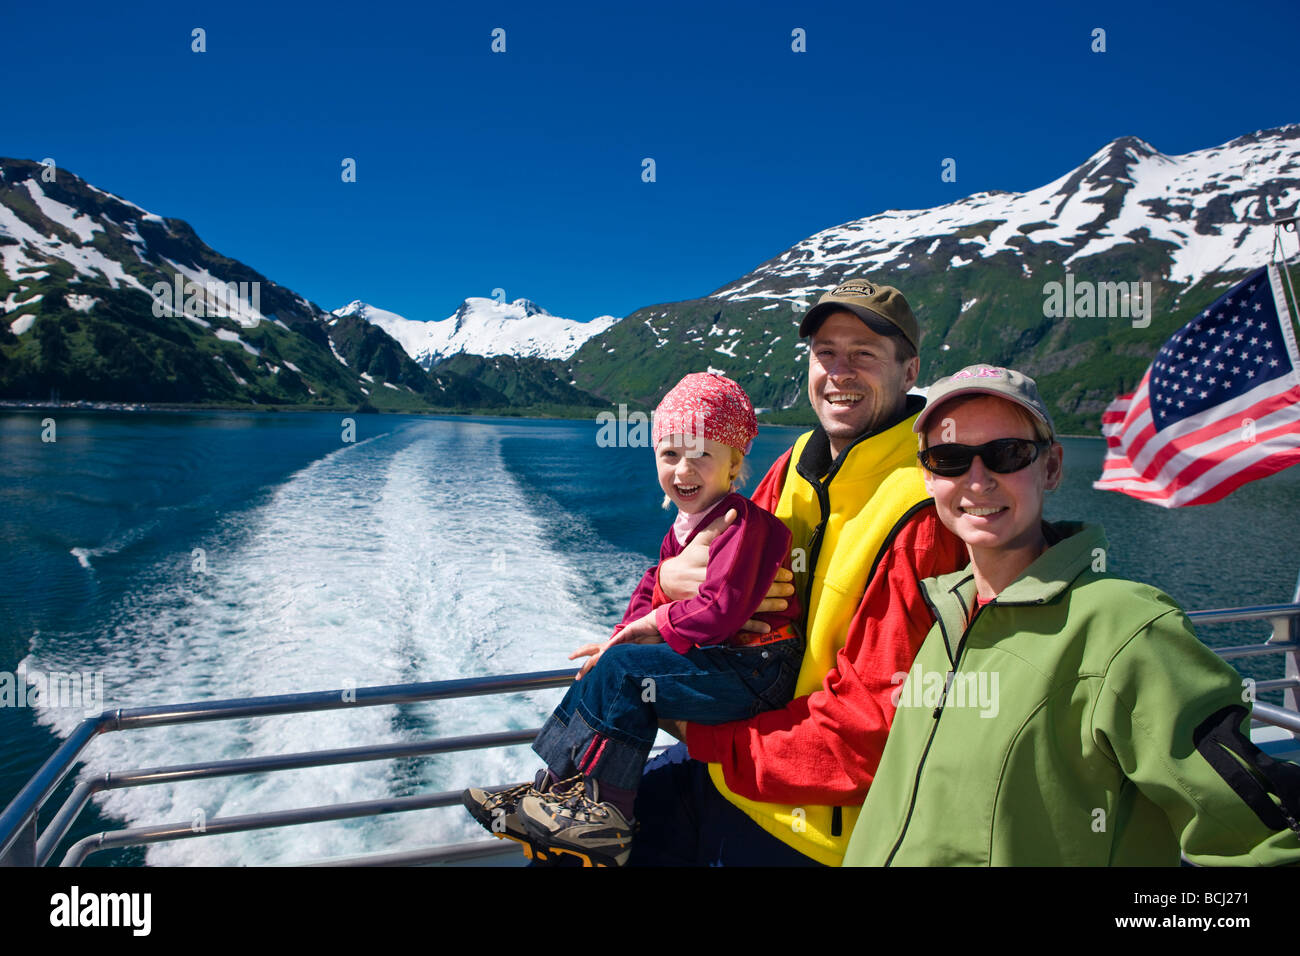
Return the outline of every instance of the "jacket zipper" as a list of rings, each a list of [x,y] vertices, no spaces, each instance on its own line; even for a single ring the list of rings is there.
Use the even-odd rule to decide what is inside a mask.
[[[815,582],[815,575],[821,547],[824,537],[824,531],[828,520],[829,502],[829,495],[828,490],[818,482],[815,487],[818,498],[821,517],[813,532],[809,545],[808,570],[805,585],[803,612],[806,623],[811,604],[813,587]]]
[[[809,541],[808,568],[801,612],[805,632],[807,631],[816,571],[824,538],[824,532],[830,515],[829,485],[847,454],[833,463],[825,478],[812,479],[796,465],[795,471],[812,485],[817,496],[820,518]],[[831,837],[839,837],[842,833],[842,807],[832,806]]]
[[[824,536],[824,531],[829,515],[829,483],[838,470],[838,462],[833,462],[825,477],[804,470],[802,460],[791,463],[795,473],[812,487],[817,497],[819,510],[819,520],[808,541],[807,568],[801,613],[806,631],[817,565]]]
[[[891,865],[906,835],[912,817],[919,792],[920,779],[944,709],[953,679],[964,651],[967,638],[983,608],[977,604],[976,610],[969,620],[958,644],[955,659],[952,651],[946,626],[924,587],[921,587],[922,595],[940,626],[952,668],[949,672],[942,697],[932,716],[933,720],[931,730],[914,778],[912,793],[902,831],[884,864],[887,867]]]

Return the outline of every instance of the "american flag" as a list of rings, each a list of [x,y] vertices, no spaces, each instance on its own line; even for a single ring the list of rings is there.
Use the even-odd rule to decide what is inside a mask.
[[[1253,272],[1167,341],[1133,393],[1118,397],[1103,413],[1102,430],[1108,445],[1102,476],[1093,487],[1118,491],[1168,508],[1217,502],[1244,483],[1269,475],[1300,461],[1300,362],[1290,313],[1278,269],[1271,265]]]

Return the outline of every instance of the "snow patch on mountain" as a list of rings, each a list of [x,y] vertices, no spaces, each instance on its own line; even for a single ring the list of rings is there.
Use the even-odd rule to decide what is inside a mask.
[[[103,232],[105,228],[88,216],[63,203],[46,196],[35,180],[29,179],[23,184],[35,204],[46,217],[75,234],[82,243],[92,243],[95,230]]]
[[[39,302],[44,298],[43,294],[35,294],[25,299],[21,300],[17,299],[17,293],[11,291],[0,305],[4,312],[12,312],[19,308]]]
[[[80,312],[89,312],[100,300],[93,296],[81,294],[66,294],[65,300],[70,308]]]
[[[340,362],[344,367],[349,367],[349,364],[346,359],[336,348],[332,339],[326,339],[328,340],[331,352],[338,362]]]
[[[414,320],[357,300],[333,312],[334,316],[355,316],[381,328],[397,341],[412,359],[426,368],[457,354],[465,353],[487,357],[502,355],[548,359],[568,359],[587,340],[611,327],[619,319],[607,315],[585,322],[554,316],[530,300],[520,298],[508,303],[488,298],[471,297],[465,300],[457,310],[446,319],[429,321]]]
[[[124,264],[94,246],[96,233],[118,236],[130,246],[137,261],[159,272],[171,283],[176,274],[203,287],[203,309],[194,315],[189,309],[181,312],[185,318],[204,328],[213,328],[201,315],[226,315],[245,328],[256,326],[265,317],[254,304],[229,293],[229,282],[205,267],[187,266],[164,256],[149,253],[148,242],[138,233],[138,223],[148,221],[166,225],[162,217],[147,212],[139,206],[78,179],[81,186],[122,206],[113,206],[114,214],[124,221],[118,222],[104,210],[95,215],[47,194],[40,178],[29,176],[16,187],[15,192],[25,192],[41,218],[34,218],[28,209],[22,217],[13,207],[0,203],[0,237],[10,241],[0,243],[0,268],[25,291],[27,280],[36,280],[50,275],[44,268],[50,261],[61,260],[70,264],[77,273],[69,281],[75,283],[83,278],[104,281],[112,288],[132,287],[152,297],[152,287],[125,270]],[[100,300],[90,295],[67,295],[68,307],[86,313]],[[170,295],[159,300],[165,314],[178,311]],[[72,242],[59,237],[63,230],[75,237]],[[251,346],[239,340],[245,349],[257,355]],[[317,309],[306,307],[308,314],[319,314]],[[12,311],[13,302],[6,304],[6,311]],[[182,292],[187,300],[192,289]],[[276,319],[286,331],[288,326]]]
[[[126,199],[92,185],[86,181],[85,186],[95,192],[106,197],[138,211],[142,214],[141,218],[152,221],[162,222],[162,217],[150,213],[138,205]]]
[[[247,386],[248,382],[236,373],[232,367],[220,356],[214,355],[213,358],[227,370],[237,383],[241,386]]]
[[[77,272],[91,278],[101,275],[114,290],[122,284],[146,291],[138,280],[124,271],[121,264],[109,258],[92,246],[74,245],[59,239],[53,235],[45,236],[24,221],[9,207],[0,204],[0,234],[15,241],[0,245],[0,259],[10,279],[37,278],[33,275],[24,275],[22,270],[31,270],[45,265],[49,258],[64,260],[71,264]],[[78,223],[79,235],[85,234],[85,226],[77,220],[89,218],[72,216],[70,207],[50,200],[48,204],[64,221],[60,224]],[[28,179],[27,184],[29,193],[46,198]],[[43,215],[49,215],[39,204]]]
[[[235,343],[239,345],[250,354],[257,356],[261,355],[260,350],[252,346],[246,342],[236,333],[232,331],[224,329],[216,329],[214,333],[219,340]]]
[[[214,315],[225,315],[244,327],[253,327],[266,318],[253,303],[227,291],[227,282],[210,272],[207,268],[197,269],[183,265],[165,257],[158,257],[174,272],[202,287],[204,310]],[[162,304],[168,312],[173,311],[171,300],[165,297]]]

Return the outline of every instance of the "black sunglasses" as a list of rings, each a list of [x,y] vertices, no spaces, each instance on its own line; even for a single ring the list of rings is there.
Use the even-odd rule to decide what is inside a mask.
[[[1002,474],[1014,473],[1028,466],[1038,458],[1041,452],[1051,446],[1051,440],[1033,440],[1014,438],[996,439],[978,446],[958,444],[942,444],[930,447],[918,453],[918,458],[922,466],[933,474],[944,477],[957,477],[968,472],[975,457],[979,456],[985,466],[992,472]]]

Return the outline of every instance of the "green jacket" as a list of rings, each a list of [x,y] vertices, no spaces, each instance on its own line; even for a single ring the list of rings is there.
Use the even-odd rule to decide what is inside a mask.
[[[1239,674],[1197,639],[1184,613],[1168,596],[1151,587],[1104,574],[1106,540],[1100,528],[1062,525],[1047,529],[1055,543],[967,624],[976,586],[970,568],[922,582],[936,620],[908,674],[897,674],[899,704],[883,757],[847,849],[844,865],[1178,865],[1181,851],[1198,865],[1300,863],[1294,765],[1275,765],[1272,783],[1256,769],[1240,735],[1250,716]]]

